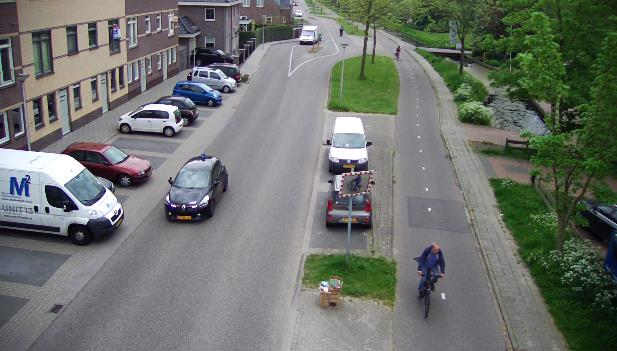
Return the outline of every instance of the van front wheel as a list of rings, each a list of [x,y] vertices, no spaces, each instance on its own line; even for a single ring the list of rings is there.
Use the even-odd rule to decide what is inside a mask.
[[[91,232],[87,227],[80,225],[75,225],[69,228],[69,236],[73,243],[80,246],[84,246],[89,244],[92,240],[92,236]]]

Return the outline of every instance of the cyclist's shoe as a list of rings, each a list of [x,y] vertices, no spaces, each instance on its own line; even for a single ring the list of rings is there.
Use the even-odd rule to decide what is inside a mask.
[[[435,290],[435,286],[434,282],[431,282],[430,285],[431,290],[434,291]]]
[[[424,297],[426,294],[426,292],[424,291],[419,291],[419,293],[417,297],[419,299],[424,298]]]

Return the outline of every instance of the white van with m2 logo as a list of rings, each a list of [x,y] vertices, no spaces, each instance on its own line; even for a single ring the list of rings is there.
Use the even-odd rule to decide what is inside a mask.
[[[123,208],[112,193],[98,182],[97,178],[73,158],[67,155],[4,149],[0,149],[0,227],[11,229],[66,235],[77,245],[87,245],[93,239],[114,231],[120,226],[124,217]]]

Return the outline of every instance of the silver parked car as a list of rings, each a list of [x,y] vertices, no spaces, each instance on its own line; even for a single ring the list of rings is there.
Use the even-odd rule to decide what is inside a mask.
[[[218,69],[213,69],[202,67],[194,67],[189,77],[192,81],[204,83],[210,87],[214,89],[219,90],[225,93],[228,93],[236,90],[237,86],[237,83],[235,79],[228,77],[225,73]]]

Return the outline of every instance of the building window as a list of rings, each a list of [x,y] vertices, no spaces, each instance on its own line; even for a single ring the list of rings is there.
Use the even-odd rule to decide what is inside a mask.
[[[127,34],[129,41],[129,49],[138,45],[137,28],[137,18],[135,17],[131,17],[127,19]]]
[[[3,143],[9,140],[8,118],[8,114],[6,112],[2,112],[0,115],[0,143]]]
[[[127,65],[127,81],[128,83],[132,83],[133,79],[132,64],[130,63],[128,64]]]
[[[14,83],[14,71],[12,53],[12,49],[11,42],[9,38],[0,39],[0,86],[2,86]]]
[[[98,23],[94,22],[88,24],[88,32],[89,44],[89,48],[94,48],[98,47],[98,39],[97,24]]]
[[[135,81],[135,82],[139,80],[139,63],[138,61],[134,61],[132,65],[133,73],[133,81]]]
[[[175,63],[176,61],[176,47],[172,47],[171,49],[172,63]]]
[[[66,27],[67,46],[67,50],[69,55],[73,55],[78,53],[78,46],[77,27],[75,26]]]
[[[150,19],[150,15],[146,15],[148,16],[145,16],[145,32],[146,34],[151,32],[151,26]]]
[[[151,55],[150,55],[146,57],[146,64],[147,74],[151,74],[152,72],[152,59]]]
[[[98,89],[97,78],[95,75],[93,78],[92,76],[90,80],[91,86],[91,90],[92,100],[93,102],[98,100]]]
[[[205,47],[215,47],[215,37],[213,36],[206,36],[205,39]]]
[[[35,75],[40,76],[46,74],[53,73],[53,61],[52,57],[51,36],[51,31],[45,31],[43,32],[32,33],[33,51],[33,55],[35,70]]]
[[[243,7],[250,7],[250,0],[243,0]]]
[[[48,118],[50,123],[56,120],[57,120],[56,104],[55,97],[55,93],[51,93],[46,95],[47,103]]]
[[[171,65],[172,64],[171,49],[167,49],[167,65]]]
[[[82,106],[81,101],[81,94],[80,83],[73,85],[73,91],[74,109],[76,110],[81,109]]]
[[[35,128],[39,128],[43,126],[44,125],[43,121],[42,112],[41,105],[42,107],[42,100],[40,97],[33,100],[33,119],[35,124]]]
[[[205,11],[205,21],[215,21],[215,8],[206,8]]]
[[[266,23],[267,24],[272,24],[272,17],[265,17]]]
[[[125,83],[124,82],[124,66],[120,66],[118,69],[118,73],[119,77],[118,79],[119,85],[120,87],[124,87]]]
[[[256,7],[264,7],[264,0],[256,0]]]
[[[157,55],[157,70],[161,70],[162,66],[162,56],[159,52]]]
[[[172,10],[168,15],[168,19],[169,31],[168,36],[173,36],[174,34],[174,23],[173,21],[174,13]]]
[[[24,118],[21,107],[17,107],[19,108],[14,109],[9,112],[10,119],[13,125],[13,133],[15,138],[19,137],[25,133],[25,127]]]
[[[157,24],[157,32],[160,32],[162,28],[162,21],[161,14],[157,14],[156,18]]]
[[[117,90],[116,77],[116,69],[111,69],[113,70],[109,71],[110,76],[110,80],[111,92],[115,92]]]
[[[108,28],[109,44],[110,54],[120,53],[120,45],[121,35],[119,23],[119,19],[108,20]]]

